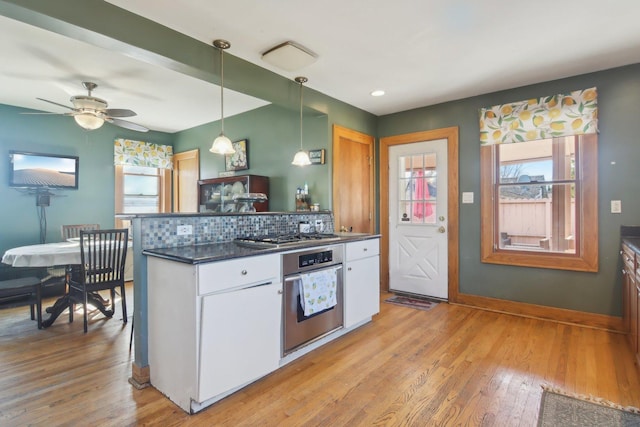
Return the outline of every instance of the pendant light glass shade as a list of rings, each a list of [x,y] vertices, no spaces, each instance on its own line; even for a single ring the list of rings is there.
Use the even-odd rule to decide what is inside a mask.
[[[300,149],[295,155],[292,164],[298,166],[306,166],[311,164],[308,152],[303,150],[302,142],[303,140],[303,84],[309,80],[305,77],[296,77],[295,81],[299,83],[300,87]]]
[[[216,154],[221,154],[226,155],[235,153],[231,140],[222,133],[213,141],[212,146],[209,151]]]
[[[224,57],[223,55],[224,51],[230,47],[230,43],[225,40],[218,39],[213,42],[213,45],[220,51],[221,82],[220,86],[221,96],[221,133],[213,142],[209,151],[216,154],[226,155],[235,153],[235,150],[230,139],[224,135],[224,61]]]
[[[309,157],[308,152],[304,151],[305,150],[301,150],[296,153],[292,162],[293,165],[300,166],[306,166],[311,164],[310,158]]]

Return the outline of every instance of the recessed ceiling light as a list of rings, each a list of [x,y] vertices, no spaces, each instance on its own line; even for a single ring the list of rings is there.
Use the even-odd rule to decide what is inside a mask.
[[[385,95],[385,91],[383,90],[375,90],[371,92],[371,96],[377,97]]]

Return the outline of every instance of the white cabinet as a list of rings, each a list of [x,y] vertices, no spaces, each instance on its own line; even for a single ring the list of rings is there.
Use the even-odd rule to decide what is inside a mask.
[[[281,329],[282,296],[279,292],[282,288],[281,283],[267,285],[252,287],[236,291],[206,296],[202,299],[202,331],[201,335],[199,384],[197,400],[202,402],[224,392],[259,378],[279,368]]]
[[[379,312],[380,296],[379,255],[379,239],[375,238],[346,244],[344,295],[345,312],[344,317],[344,327],[347,328],[369,318]]]
[[[187,412],[196,412],[234,389],[263,376],[278,368],[281,348],[281,334],[282,290],[279,255],[273,254],[248,258],[193,265],[148,256],[148,318],[150,383]]]

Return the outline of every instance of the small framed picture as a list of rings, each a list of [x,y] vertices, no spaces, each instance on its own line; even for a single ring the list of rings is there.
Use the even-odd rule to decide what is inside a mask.
[[[317,149],[315,150],[309,150],[309,157],[312,165],[320,165],[325,164],[325,149]]]
[[[248,148],[248,140],[244,139],[232,143],[235,150],[235,153],[229,155],[225,155],[225,171],[236,171],[249,169]]]

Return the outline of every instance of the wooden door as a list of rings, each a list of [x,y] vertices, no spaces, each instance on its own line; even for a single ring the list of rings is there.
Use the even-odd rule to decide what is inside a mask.
[[[199,169],[199,151],[196,149],[180,153],[176,153],[173,158],[173,193],[174,197],[173,212],[198,212],[198,191]]]
[[[373,166],[374,162],[373,153],[374,137],[336,125],[333,125],[333,208],[336,232],[342,229],[349,231],[365,233],[374,233],[374,183]]]

